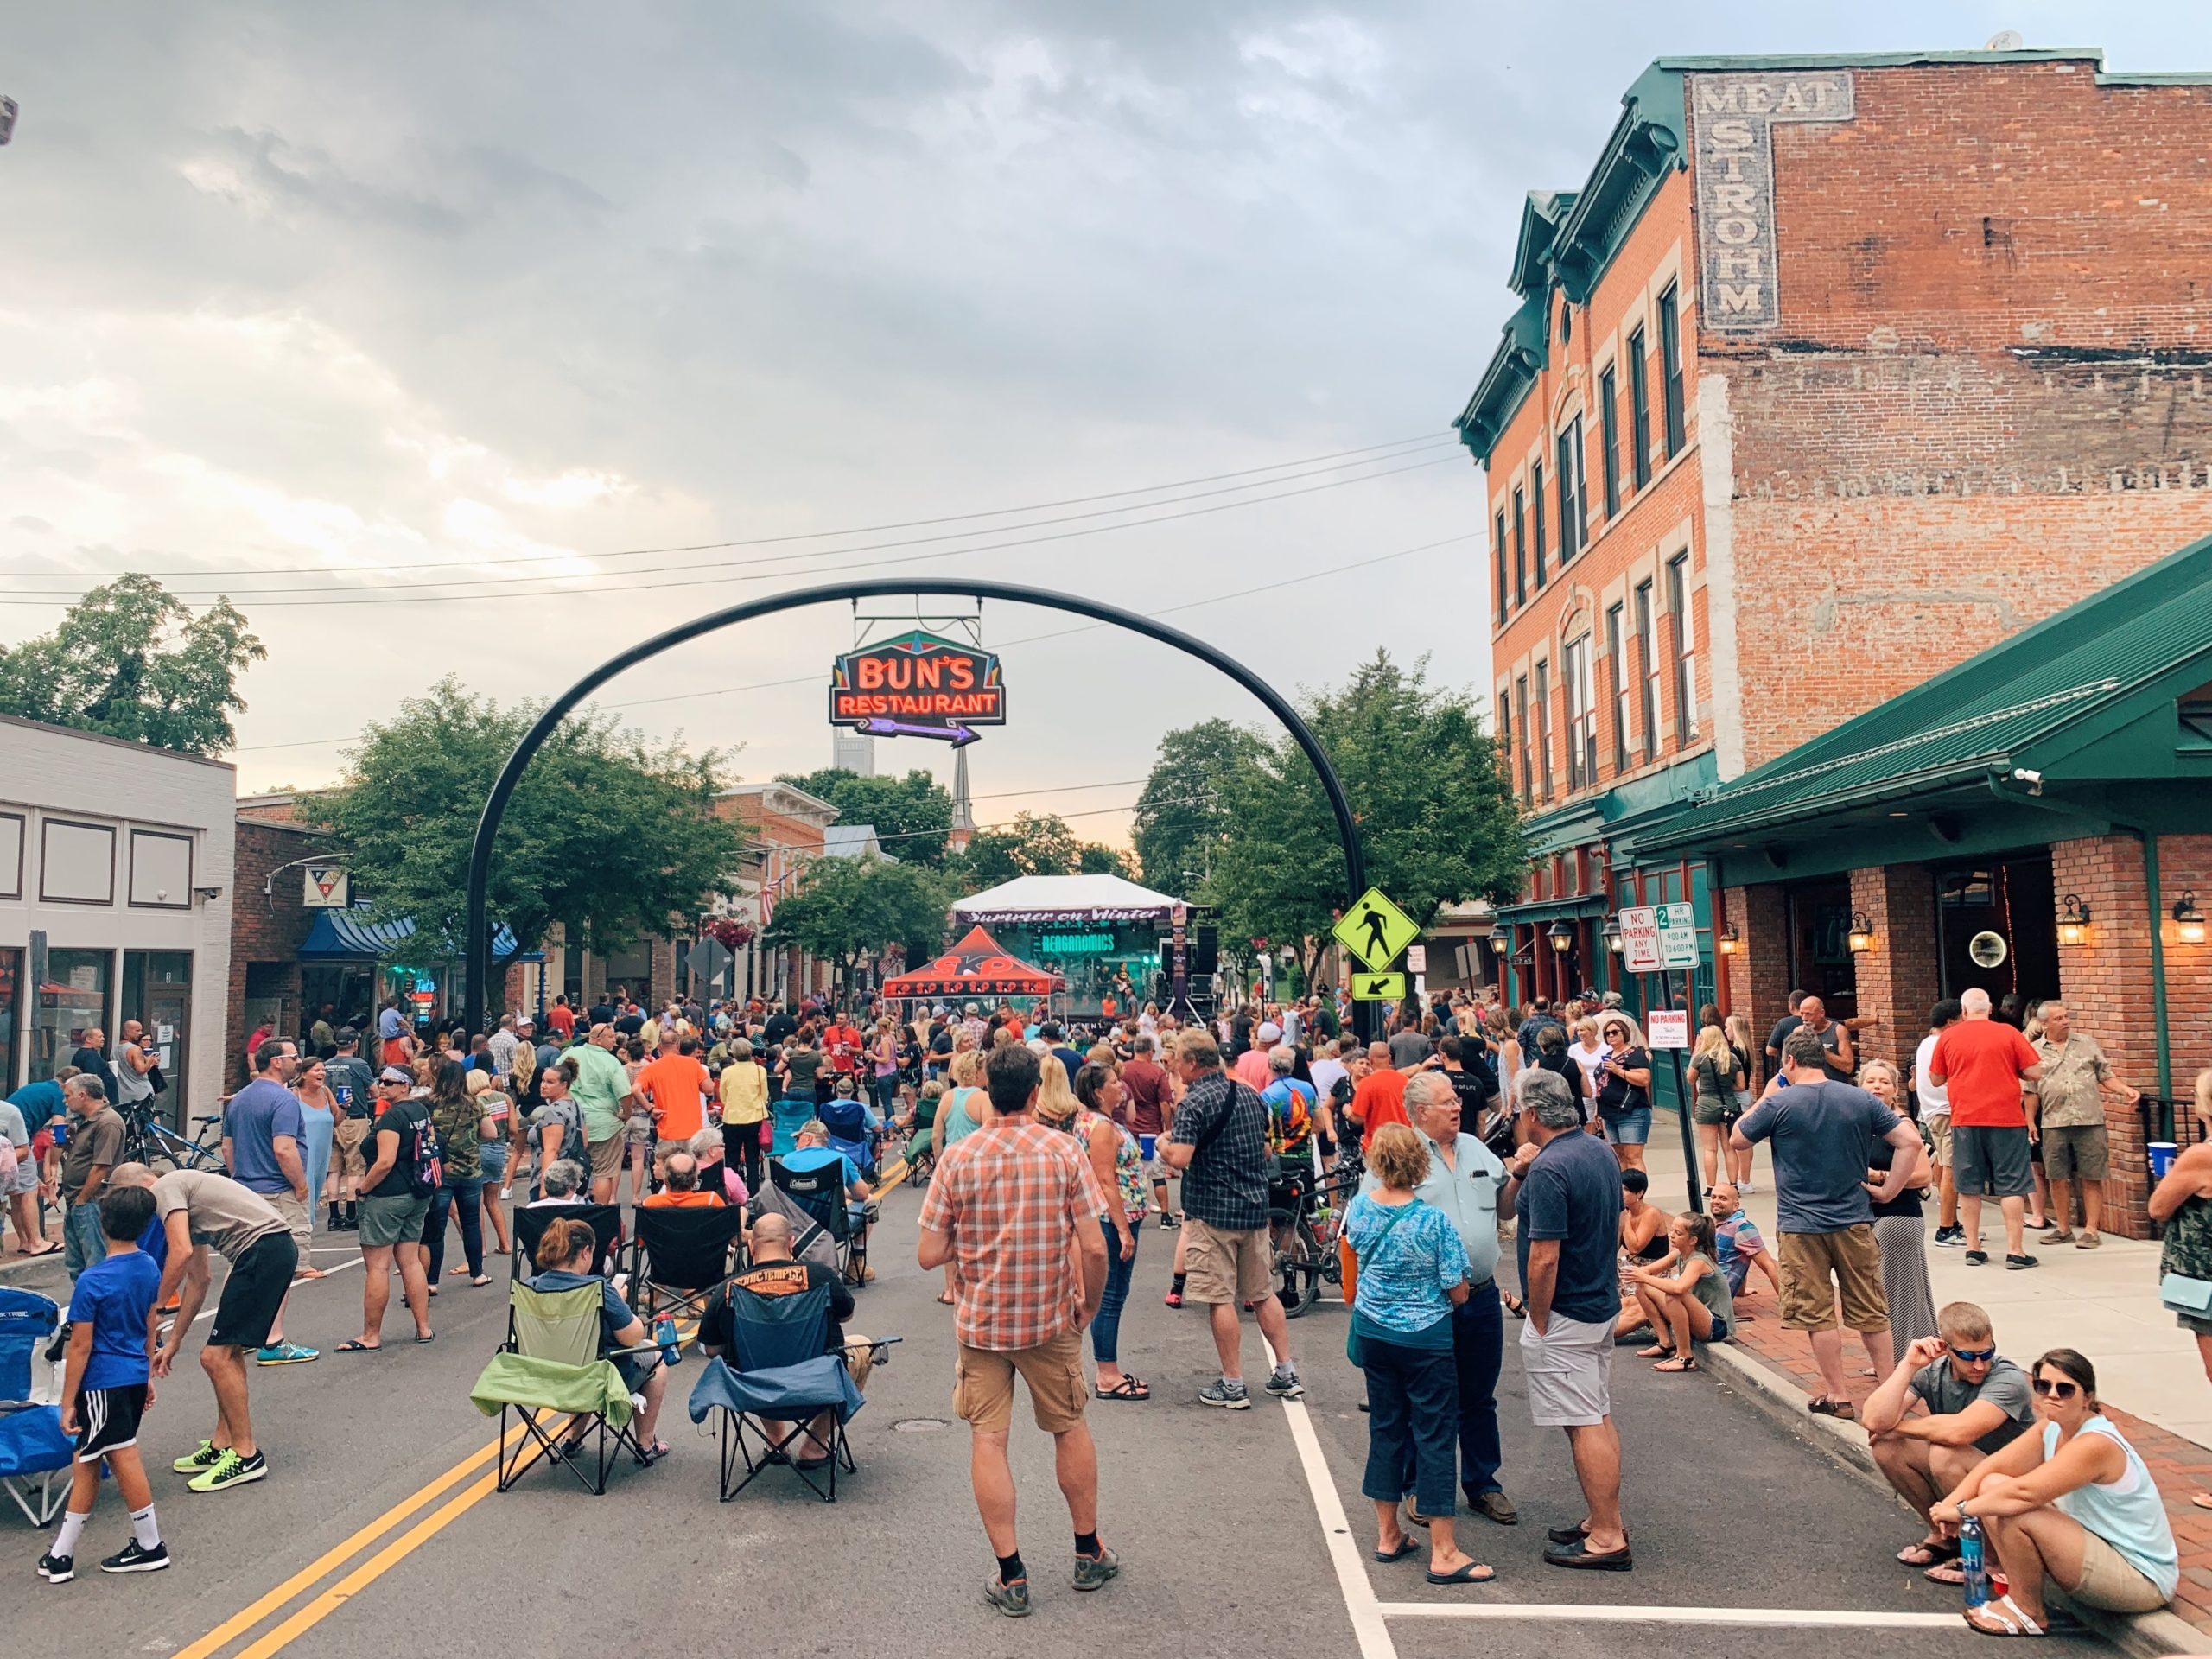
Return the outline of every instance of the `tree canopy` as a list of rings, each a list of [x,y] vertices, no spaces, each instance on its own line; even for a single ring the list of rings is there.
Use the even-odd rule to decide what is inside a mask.
[[[763,939],[772,944],[795,944],[811,956],[839,963],[848,979],[861,961],[899,944],[909,963],[931,957],[943,944],[950,898],[944,877],[924,866],[866,855],[856,857],[820,857],[808,863],[795,893],[779,901]]]
[[[1160,744],[1157,759],[1137,804],[1132,826],[1133,842],[1147,883],[1170,893],[1194,893],[1204,883],[1193,878],[1210,872],[1212,857],[1230,834],[1232,821],[1229,798],[1236,781],[1265,757],[1268,745],[1256,733],[1218,717],[1168,733]]]
[[[806,774],[782,774],[779,779],[838,807],[841,824],[872,824],[890,853],[902,861],[936,866],[944,862],[954,810],[950,794],[927,772],[916,768],[901,776],[866,776],[842,768],[825,768]]]
[[[964,852],[950,859],[947,868],[964,891],[980,891],[1026,874],[1063,875],[1081,873],[1108,873],[1130,877],[1132,871],[1128,854],[1103,843],[1083,842],[1058,815],[1023,811],[1009,824],[981,829],[974,833]]]
[[[91,590],[70,607],[54,632],[0,651],[0,713],[205,756],[221,753],[235,741],[232,716],[247,707],[236,685],[245,666],[266,657],[265,648],[226,597],[198,616],[149,575],[127,575]]]
[[[679,744],[656,748],[609,716],[585,711],[564,720],[522,777],[499,831],[489,890],[491,916],[533,944],[556,920],[583,933],[601,951],[696,919],[702,894],[727,887],[745,845],[741,827],[711,813],[723,756],[713,750],[694,755]],[[410,917],[432,946],[457,951],[462,941],[468,853],[483,803],[499,771],[539,710],[528,703],[503,707],[447,679],[404,704],[395,719],[367,726],[340,788],[317,798],[315,814],[351,846],[353,873],[378,917]]]

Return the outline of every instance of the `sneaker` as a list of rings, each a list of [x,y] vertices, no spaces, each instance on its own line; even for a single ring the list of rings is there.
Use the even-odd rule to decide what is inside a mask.
[[[1074,1557],[1072,1586],[1077,1592],[1090,1592],[1102,1587],[1118,1573],[1118,1558],[1113,1551],[1102,1544],[1096,1556],[1077,1554]]]
[[[1965,1264],[1971,1266],[1985,1265],[1989,1261],[1989,1255],[1986,1249],[1976,1246],[1967,1249],[1963,1258]]]
[[[1278,1370],[1272,1372],[1264,1388],[1270,1395],[1285,1400],[1300,1399],[1303,1395],[1303,1387],[1294,1371]]]
[[[37,1563],[37,1571],[40,1576],[49,1583],[60,1584],[71,1581],[73,1578],[73,1557],[55,1555],[49,1552],[42,1555]]]
[[[1963,1227],[1955,1225],[1949,1227],[1939,1226],[1934,1236],[1934,1242],[1939,1246],[1953,1248],[1962,1247],[1964,1243]]]
[[[1217,1378],[1200,1390],[1198,1398],[1200,1403],[1235,1411],[1249,1410],[1250,1407],[1249,1391],[1242,1382],[1232,1384]]]
[[[1178,1224],[1171,1213],[1163,1211],[1159,1216],[1158,1224],[1160,1230],[1172,1232],[1178,1230]]]
[[[1024,1578],[1008,1583],[1002,1580],[995,1573],[987,1579],[984,1587],[984,1599],[1009,1618],[1028,1617],[1033,1611],[1027,1580]]]
[[[234,1449],[226,1449],[214,1465],[188,1483],[188,1490],[201,1493],[213,1492],[257,1481],[266,1477],[268,1469],[264,1456],[257,1452],[250,1459],[242,1458]]]
[[[2038,1265],[2038,1258],[2032,1255],[2025,1254],[2006,1254],[2005,1262],[2007,1270],[2024,1270],[2032,1268]]]
[[[164,1544],[157,1543],[149,1550],[140,1546],[134,1537],[119,1553],[101,1560],[99,1565],[103,1572],[112,1573],[149,1572],[162,1570],[170,1566],[170,1558]]]
[[[258,1350],[256,1357],[257,1364],[264,1366],[283,1365],[312,1362],[319,1358],[319,1351],[288,1342],[284,1342],[270,1346],[265,1346]]]
[[[214,1447],[211,1440],[202,1440],[194,1452],[173,1460],[172,1468],[175,1472],[190,1475],[196,1475],[212,1468],[220,1460],[223,1452]]]

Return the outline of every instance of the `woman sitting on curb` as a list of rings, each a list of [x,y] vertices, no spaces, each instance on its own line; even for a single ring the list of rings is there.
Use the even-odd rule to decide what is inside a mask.
[[[2075,1351],[2061,1348],[2044,1353],[2032,1367],[2031,1383],[2040,1426],[1982,1459],[1930,1513],[1930,1522],[1951,1536],[1968,1514],[1983,1522],[1992,1567],[2008,1580],[2008,1592],[1965,1613],[1970,1625],[1986,1635],[2042,1637],[2050,1625],[2043,1592],[2049,1579],[2084,1606],[2117,1612],[2145,1612],[2165,1606],[2179,1584],[2178,1556],[2162,1499],[2143,1460],[2099,1408],[2092,1363]]]
[[[1655,1332],[1655,1344],[1639,1351],[1639,1357],[1656,1358],[1654,1370],[1675,1374],[1700,1370],[1691,1343],[1726,1340],[1732,1325],[1732,1304],[1728,1288],[1715,1261],[1715,1224],[1701,1212],[1684,1212],[1673,1219],[1666,1233],[1669,1254],[1653,1266],[1631,1268],[1628,1274],[1636,1300]]]

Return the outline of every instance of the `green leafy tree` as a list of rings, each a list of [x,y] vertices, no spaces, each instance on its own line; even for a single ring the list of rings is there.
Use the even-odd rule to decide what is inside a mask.
[[[231,716],[247,707],[236,688],[239,673],[267,652],[226,597],[197,616],[151,576],[127,575],[91,590],[70,607],[54,632],[0,651],[0,712],[184,752],[211,755],[230,748],[235,736]]]
[[[723,757],[715,750],[695,755],[679,745],[655,748],[608,716],[586,712],[564,720],[522,776],[500,828],[491,871],[489,912],[526,943],[535,943],[558,920],[604,951],[672,928],[689,933],[704,894],[727,886],[745,844],[741,827],[712,814]],[[499,772],[539,711],[529,703],[503,707],[447,679],[403,706],[397,718],[367,727],[340,787],[316,798],[317,816],[352,849],[352,868],[380,917],[412,918],[429,947],[458,952],[463,942],[468,854],[483,803]]]
[[[1078,851],[1078,872],[1084,874],[1107,874],[1134,880],[1135,874],[1129,855],[1121,849],[1100,842],[1084,842]]]
[[[1132,825],[1132,840],[1147,882],[1168,893],[1185,893],[1204,885],[1192,876],[1210,874],[1212,860],[1231,830],[1230,798],[1268,754],[1268,744],[1257,733],[1219,718],[1169,732],[1160,743],[1157,758],[1137,804]]]
[[[1039,815],[1024,811],[1008,825],[976,830],[953,869],[966,891],[978,891],[1026,874],[1069,874],[1078,870],[1083,846],[1064,819],[1055,814]]]
[[[872,824],[890,853],[901,861],[937,867],[944,861],[954,811],[951,796],[927,771],[911,770],[902,777],[863,775],[840,768],[824,768],[808,774],[782,774],[780,779],[838,807],[842,824]]]
[[[898,944],[909,962],[923,961],[942,946],[950,899],[944,876],[922,866],[868,855],[851,858],[823,856],[808,864],[795,893],[779,901],[764,938],[767,944],[796,945],[811,956],[836,963],[848,985],[861,962]]]
[[[1310,696],[1301,711],[1339,775],[1358,823],[1368,876],[1425,927],[1442,905],[1485,898],[1503,903],[1516,891],[1523,866],[1523,836],[1508,780],[1471,694],[1428,683],[1426,658],[1404,670],[1381,651],[1340,689]],[[1262,938],[1298,949],[1305,976],[1313,976],[1338,909],[1357,895],[1343,893],[1342,858],[1327,798],[1303,752],[1287,736],[1229,791],[1230,831],[1215,861],[1213,894],[1224,908],[1223,938]]]

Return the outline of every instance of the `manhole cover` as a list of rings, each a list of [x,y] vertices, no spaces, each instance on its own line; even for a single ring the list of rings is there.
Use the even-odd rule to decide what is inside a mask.
[[[895,1421],[893,1426],[894,1432],[906,1433],[924,1433],[940,1430],[946,1427],[945,1420],[931,1417],[918,1417]]]

